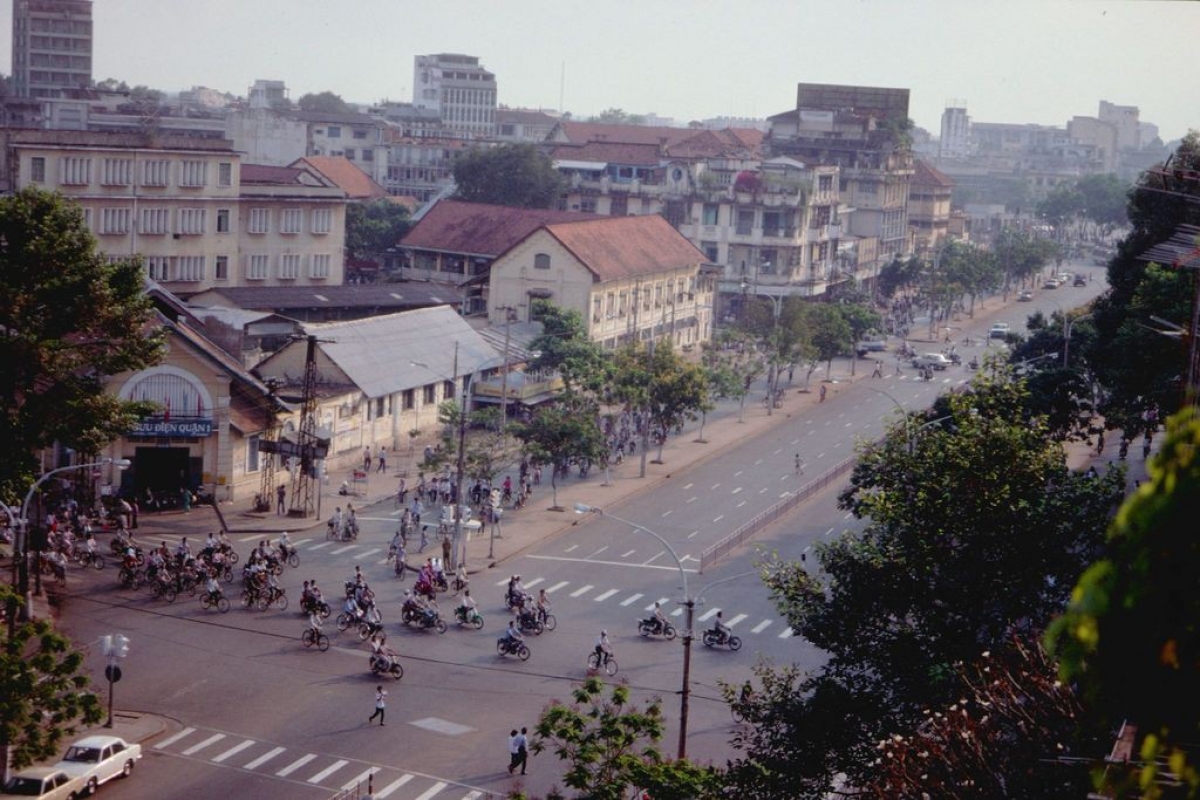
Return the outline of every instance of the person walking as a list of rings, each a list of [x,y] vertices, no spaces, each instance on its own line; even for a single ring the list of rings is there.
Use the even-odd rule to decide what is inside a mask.
[[[277,515],[285,515],[286,493],[286,484],[281,484],[276,488],[277,502]]]
[[[819,391],[819,402],[823,403],[826,399],[827,389],[825,385],[821,385]]]
[[[527,728],[522,727],[516,738],[517,750],[517,757],[521,775],[525,775],[527,766],[528,748]]]
[[[877,378],[882,377],[882,361],[876,359],[874,369],[872,374],[872,378]]]
[[[378,715],[380,727],[385,724],[384,720],[387,692],[382,685],[378,685],[376,693],[375,708],[373,713],[367,720],[369,725]]]
[[[386,474],[387,469],[386,464],[386,447],[381,445],[378,450],[378,459],[377,457],[378,464],[376,472],[382,472]]]
[[[795,475],[803,475],[804,473],[802,460],[800,454],[796,452],[794,458]]]
[[[518,744],[519,731],[513,728],[510,732],[508,747],[509,747],[510,763],[508,767],[509,774],[512,774],[514,770],[520,763],[520,756]]]

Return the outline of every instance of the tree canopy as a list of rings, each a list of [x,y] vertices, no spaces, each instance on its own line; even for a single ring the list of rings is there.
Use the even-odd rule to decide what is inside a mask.
[[[395,247],[411,226],[408,209],[399,204],[382,198],[368,203],[349,203],[346,209],[346,248],[354,258],[366,258],[383,253]]]
[[[145,292],[143,271],[137,260],[110,261],[99,253],[78,207],[55,194],[29,188],[0,200],[0,283],[6,288],[0,295],[0,404],[6,411],[0,423],[0,496],[23,496],[34,475],[36,452],[57,442],[85,454],[93,454],[131,428],[137,419],[153,410],[143,403],[123,401],[104,390],[104,379],[127,370],[138,370],[161,359],[163,336],[153,325],[153,306]]]
[[[558,371],[569,391],[596,394],[606,382],[607,363],[598,345],[589,339],[582,315],[578,310],[558,306],[545,299],[533,299],[533,316],[542,322],[542,333],[531,341],[527,349],[537,354],[529,366],[536,370]]]
[[[342,114],[354,113],[356,109],[345,101],[341,96],[331,91],[326,90],[318,93],[308,93],[300,97],[297,101],[298,108],[303,111]]]
[[[511,427],[513,434],[522,441],[526,451],[532,459],[550,466],[553,507],[557,507],[557,466],[573,458],[595,460],[605,456],[605,442],[598,423],[598,408],[594,401],[575,394],[568,394],[555,404],[537,409],[527,422],[514,422]]]
[[[562,176],[553,167],[551,161],[532,144],[508,144],[490,148],[476,147],[461,153],[455,160],[453,170],[457,187],[456,198],[466,201],[525,208],[555,208],[563,191],[564,183]]]

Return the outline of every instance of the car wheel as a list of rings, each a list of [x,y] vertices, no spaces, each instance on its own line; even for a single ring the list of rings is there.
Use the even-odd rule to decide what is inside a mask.
[[[96,794],[98,787],[98,782],[95,776],[89,778],[87,784],[87,796],[93,796]]]
[[[134,770],[135,764],[133,760],[127,760],[123,766],[121,774],[121,778],[127,778],[132,774]]]

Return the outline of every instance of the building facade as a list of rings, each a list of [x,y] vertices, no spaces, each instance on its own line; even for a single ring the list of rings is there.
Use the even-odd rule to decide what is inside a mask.
[[[91,0],[14,0],[12,27],[12,94],[19,98],[48,98],[62,96],[66,91],[88,88],[92,81],[93,25]]]
[[[951,204],[954,182],[941,172],[926,162],[917,159],[910,188],[909,209],[909,223],[913,231],[914,243],[913,248],[916,253],[932,252],[949,234],[951,215]]]
[[[458,54],[443,53],[431,55],[419,55],[414,57],[413,105],[436,112],[447,127],[453,130],[490,137],[496,133],[497,84],[495,75],[480,65],[478,57]]]
[[[941,120],[940,139],[938,145],[938,159],[966,159],[970,154],[970,120],[965,104],[945,107]]]

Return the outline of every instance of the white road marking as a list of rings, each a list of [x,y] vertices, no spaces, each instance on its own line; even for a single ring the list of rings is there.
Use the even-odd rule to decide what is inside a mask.
[[[724,515],[719,515],[713,519],[713,523],[716,523],[723,519]]]
[[[302,538],[293,541],[293,545],[298,547],[299,546],[307,543],[313,540],[306,538]]]
[[[664,597],[659,599],[655,602],[660,605],[669,601],[669,598]],[[655,604],[652,604],[644,608],[645,611],[653,611]]]
[[[311,761],[316,759],[318,755],[309,753],[302,757],[275,773],[277,777],[285,777]]]
[[[594,557],[608,550],[608,545],[604,545],[586,557],[589,559]]]
[[[373,775],[380,771],[381,767],[372,767],[345,784],[341,787],[341,791],[348,791],[365,782]]]
[[[504,586],[508,584],[509,580],[510,579],[506,578],[499,581],[494,585],[499,586]]]
[[[374,798],[385,798],[389,796],[397,790],[413,779],[413,775],[409,774],[405,774],[395,781],[374,794]]]
[[[579,545],[578,544],[574,544],[567,548],[565,548],[564,552],[572,552],[576,549],[577,549]]]
[[[349,545],[333,550],[331,550],[330,553],[335,555],[343,553],[355,549],[358,545]]]
[[[243,766],[243,769],[252,770],[257,768],[281,753],[285,751],[285,747],[276,747]]]
[[[689,482],[689,483],[684,485],[682,488],[686,490],[690,489],[693,485],[693,484]]]
[[[642,566],[646,566],[650,564],[657,559],[661,557],[664,553],[664,551],[660,551],[660,552],[656,554],[642,563]]]
[[[189,756],[207,747],[212,744],[225,738],[225,734],[214,734],[214,735],[184,751],[183,754]]]
[[[370,556],[382,551],[382,548],[374,548],[364,552],[359,555],[359,557],[364,559]]]
[[[607,599],[619,591],[615,589],[611,589],[595,597],[594,600],[596,602],[601,602]]]
[[[757,466],[763,464],[762,459],[758,459],[753,463]],[[777,450],[776,452],[778,452]]]
[[[326,778],[349,763],[348,761],[339,759],[323,770],[309,778],[307,782],[311,784],[318,784]]]
[[[716,490],[721,485],[718,481],[718,483],[714,484],[710,487],[710,491],[712,490]]]
[[[574,558],[559,556],[537,555],[529,555],[525,558],[540,560],[580,563],[594,565],[603,565],[630,568],[644,568],[662,570],[679,570],[674,564],[664,565],[654,565],[649,563],[653,558],[639,564],[626,561],[610,561],[606,560]],[[560,585],[546,590],[552,593],[556,587],[566,586],[569,582],[564,581]],[[696,572],[696,570],[684,570],[688,572]]]
[[[743,487],[738,487],[733,490],[732,490],[731,494],[735,495],[739,493],[743,490]]]
[[[568,585],[570,583],[567,581],[561,581],[546,589],[547,593],[552,593]]]
[[[643,596],[643,594],[639,593],[631,596],[619,604],[623,607],[628,606],[635,602]]]
[[[844,519],[850,519],[854,516],[852,512],[847,512],[847,513],[844,517]]]
[[[726,623],[728,627],[732,627],[747,618],[747,614],[737,614]]]
[[[833,533],[834,529],[835,528],[831,527],[824,534],[824,536],[828,536]]]
[[[852,427],[853,423],[849,422],[848,422],[843,426],[847,428]]]
[[[734,473],[734,477],[736,477],[740,476],[743,472],[743,470],[738,470],[738,471]]]
[[[415,800],[429,800],[442,791],[448,784],[440,781],[416,798]]]
[[[757,625],[750,631],[755,634],[760,633],[772,624],[772,620],[764,620]]]
[[[739,508],[744,506],[748,504],[748,500],[743,500],[738,503],[736,507]]]
[[[531,588],[543,582],[545,578],[539,577],[532,580],[525,584],[525,588]]]
[[[254,744],[256,740],[248,739],[229,749],[212,759],[213,762],[220,763]]]
[[[666,517],[672,514],[673,513],[673,509],[669,509],[667,510],[661,514],[661,517]]]
[[[255,535],[244,536],[237,539],[240,543],[244,543],[261,539],[257,534],[253,534]]]
[[[159,742],[154,745],[154,749],[163,749],[195,732],[195,728],[187,727],[164,740]]]
[[[592,585],[586,585],[576,590],[570,594],[572,598],[581,596],[589,591],[595,587]]]
[[[629,550],[621,555],[621,558],[626,558],[635,553],[637,551],[635,550]]]
[[[687,538],[690,539],[697,535],[700,532],[697,530],[698,531],[694,531],[687,535]]]
[[[685,610],[681,607],[671,612],[671,617],[678,617],[682,615]]]
[[[695,502],[698,498],[694,496],[692,496],[685,502],[691,504],[689,503]]]
[[[791,627],[785,627],[784,631],[777,637],[783,639],[790,638],[793,634]]]
[[[766,487],[764,487],[759,490],[760,495],[761,494],[764,493],[767,491]]]
[[[308,549],[313,550],[317,550],[327,547],[331,544],[330,540],[314,545]]]
[[[706,621],[716,615],[721,609],[719,608],[712,608],[699,617],[700,622]]]

